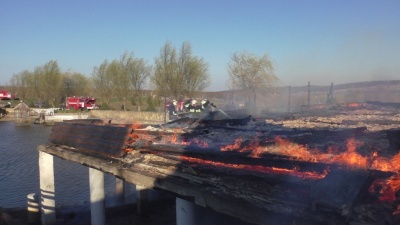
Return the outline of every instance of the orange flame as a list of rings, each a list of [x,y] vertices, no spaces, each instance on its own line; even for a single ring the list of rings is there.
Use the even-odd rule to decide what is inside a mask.
[[[243,138],[236,139],[233,144],[228,145],[221,147],[221,151],[227,151],[250,152],[252,157],[259,157],[261,154],[269,152],[269,153],[285,155],[298,160],[313,162],[329,163],[364,169],[371,169],[383,171],[390,171],[399,173],[386,180],[382,180],[376,181],[371,185],[370,190],[372,193],[375,189],[379,189],[379,199],[382,201],[396,201],[396,194],[400,189],[400,153],[396,155],[391,159],[379,156],[377,152],[375,152],[369,156],[363,156],[357,152],[357,147],[361,146],[363,143],[353,138],[348,139],[346,145],[346,151],[340,152],[338,148],[334,146],[329,146],[325,154],[316,149],[310,149],[306,146],[291,142],[279,136],[274,138],[276,145],[271,147],[265,147],[261,146],[257,137],[252,140],[243,147]],[[300,172],[295,169],[293,170],[272,167],[230,164],[182,156],[184,160],[197,163],[207,164],[229,168],[233,168],[270,173],[288,174],[299,177],[313,179],[320,179],[325,177],[328,172],[320,174],[312,172]],[[178,132],[168,137],[163,137],[162,143],[170,143],[184,145],[196,145],[204,148],[208,148],[208,143],[195,138],[189,141],[179,139]],[[128,142],[133,144],[138,138],[154,142],[155,140],[154,135],[140,135],[132,133]],[[138,129],[141,125],[137,123],[132,125],[132,129]],[[359,106],[358,103],[353,104],[349,104],[349,106]],[[126,148],[127,153],[133,149]],[[400,208],[398,212],[400,215]]]
[[[374,181],[374,182],[369,189],[370,192],[375,192],[375,189],[380,189],[379,191],[380,197],[379,195],[379,200],[384,201],[389,201],[391,202],[396,200],[396,194],[400,189],[400,174],[396,174],[386,180],[378,180]]]
[[[348,105],[346,106],[351,107],[358,107],[361,105],[358,103],[354,102],[352,103],[348,103]]]
[[[179,134],[175,133],[171,136],[171,140],[170,140],[172,144],[177,144],[178,140],[178,135]]]
[[[321,179],[325,177],[328,173],[328,171],[324,171],[323,173],[311,172],[301,172],[296,170],[298,169],[291,169],[293,170],[288,169],[272,167],[268,167],[259,165],[253,165],[235,164],[231,164],[222,162],[218,162],[185,156],[181,156],[181,159],[192,163],[195,163],[215,166],[220,168],[224,168],[237,169],[245,171],[255,171],[263,173],[268,173],[279,174],[290,175],[298,177],[304,179]]]
[[[338,155],[334,156],[329,160],[326,161],[328,162],[335,163],[349,166],[353,166],[361,168],[367,168],[367,157],[365,157],[356,152],[357,143],[358,144],[354,138],[350,138],[347,142],[347,151]]]
[[[330,163],[365,169],[372,169],[376,170],[397,172],[398,174],[386,180],[377,181],[370,187],[370,191],[376,188],[380,187],[379,196],[380,201],[392,201],[396,200],[396,193],[400,191],[400,153],[390,159],[378,156],[378,152],[374,152],[371,156],[363,156],[356,151],[357,147],[360,147],[363,143],[358,141],[354,138],[348,139],[346,145],[346,151],[341,153],[333,146],[329,147],[327,153],[322,153],[315,149],[311,150],[304,146],[294,143],[280,137],[275,137],[276,147],[274,148],[263,148],[258,145],[258,141],[254,146],[246,146],[245,148],[241,148],[242,138],[237,139],[234,144],[225,146],[220,150],[225,151],[252,151],[252,156],[256,157],[265,152],[277,153],[283,155],[289,156],[300,160],[316,162]],[[400,208],[398,212],[400,215]]]
[[[223,146],[225,147],[221,147],[221,151],[232,151],[240,149],[242,141],[242,138],[239,138],[235,140],[234,144]]]
[[[137,122],[133,124],[132,124],[131,128],[135,130],[135,129],[139,129],[141,126],[141,124]]]

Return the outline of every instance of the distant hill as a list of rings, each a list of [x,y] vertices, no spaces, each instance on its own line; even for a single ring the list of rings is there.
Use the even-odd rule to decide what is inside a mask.
[[[381,81],[372,81],[338,84],[333,84],[333,101],[337,103],[374,101],[400,103],[400,80],[383,80]],[[306,104],[319,104],[327,104],[328,94],[332,85],[321,86],[311,84],[309,88],[308,85],[300,86],[290,86],[290,108],[295,111],[300,109],[300,106]],[[262,108],[266,108],[272,111],[286,111],[289,107],[289,86],[282,87],[277,87],[272,90],[267,90],[263,93],[257,93],[257,104]],[[202,94],[210,99],[219,99],[232,100],[237,104],[241,104],[246,101],[244,91],[222,91],[218,92],[205,92]],[[310,97],[307,96],[310,91]]]
[[[384,81],[371,81],[361,82],[349,83],[339,84],[333,85],[335,91],[336,90],[354,89],[359,88],[372,88],[380,86],[400,87],[400,80],[388,80]],[[314,85],[310,85],[311,92],[316,92],[327,91],[329,90],[331,85],[323,86],[318,85]],[[292,92],[304,92],[308,90],[308,85],[303,85],[305,86],[300,86],[290,87],[292,88]],[[282,87],[285,88],[289,88],[287,87]]]

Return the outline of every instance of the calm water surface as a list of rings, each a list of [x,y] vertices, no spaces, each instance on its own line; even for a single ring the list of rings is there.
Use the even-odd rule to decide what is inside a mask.
[[[41,144],[47,144],[52,127],[48,126],[33,124],[30,126],[17,126],[12,122],[0,122],[0,207],[6,208],[17,207],[26,207],[27,195],[31,193],[40,193],[39,182],[38,155],[37,146]],[[54,157],[55,183],[55,195],[56,205],[86,204],[89,200],[88,168],[79,164],[70,162]],[[111,175],[105,175],[106,195],[110,196],[114,193],[115,180]]]

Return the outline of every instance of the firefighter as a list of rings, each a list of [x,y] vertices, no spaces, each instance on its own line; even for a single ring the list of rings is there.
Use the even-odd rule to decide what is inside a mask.
[[[191,110],[189,109],[191,105],[192,99],[191,98],[186,100],[185,100],[183,104],[184,106],[185,112],[189,112]]]
[[[192,99],[190,103],[191,104],[188,104],[187,108],[190,113],[196,113],[201,112],[201,106],[198,105],[197,100],[193,99]]]
[[[209,112],[211,111],[211,107],[210,102],[208,99],[203,99],[201,102],[201,111],[204,112]]]
[[[176,109],[177,105],[177,101],[175,100],[173,100],[172,103],[171,102],[168,106],[169,118],[169,120],[174,120],[178,118],[177,112]]]

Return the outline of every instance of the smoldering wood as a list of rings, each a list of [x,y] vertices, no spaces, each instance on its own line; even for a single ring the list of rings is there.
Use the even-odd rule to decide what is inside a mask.
[[[188,164],[175,167],[161,165],[157,163],[151,163],[161,161],[166,159],[160,156],[150,155],[145,161],[127,165],[120,159],[106,159],[83,153],[76,149],[64,146],[48,145],[39,145],[38,150],[67,160],[85,165],[111,174],[129,182],[148,188],[157,188],[173,192],[179,195],[192,197],[200,204],[221,212],[255,224],[263,224],[271,218],[284,215],[296,218],[300,221],[328,221],[327,218],[335,224],[343,224],[342,205],[354,204],[355,198],[350,198],[359,187],[365,185],[368,180],[368,172],[350,174],[341,179],[353,183],[354,178],[358,177],[355,188],[350,191],[345,191],[341,185],[331,186],[337,176],[328,177],[326,182],[320,182],[313,180],[302,180],[287,176],[277,176],[266,179],[249,174],[233,175],[227,171],[223,172],[209,168],[207,166]],[[328,197],[322,198],[325,192],[329,192],[340,200],[332,201]],[[338,198],[337,193],[342,193],[343,198]],[[320,189],[329,187],[331,189],[324,190]],[[342,175],[347,172],[337,172]],[[312,209],[313,204],[318,206]],[[184,167],[191,167],[190,170]]]
[[[255,224],[263,224],[277,217],[296,221],[296,224],[348,224],[348,217],[352,218],[352,223],[374,224],[380,219],[368,212],[372,204],[365,204],[365,196],[373,202],[378,202],[377,195],[370,196],[367,189],[373,181],[380,178],[385,179],[394,174],[373,170],[346,168],[340,165],[297,161],[294,157],[265,153],[256,158],[249,157],[249,152],[221,152],[218,145],[213,145],[207,148],[190,145],[186,146],[172,143],[170,138],[185,141],[202,136],[213,136],[207,134],[230,132],[243,134],[253,131],[245,127],[217,125],[210,124],[195,126],[182,132],[182,127],[189,127],[183,123],[179,128],[158,126],[158,131],[133,129],[128,125],[121,126],[128,134],[122,156],[115,156],[96,150],[96,143],[92,142],[85,148],[94,147],[89,150],[57,144],[42,146],[38,149],[62,158],[104,171],[129,182],[142,186],[170,191],[180,196],[191,198],[198,204]],[[261,146],[276,146],[273,136],[280,136],[299,144],[304,144],[311,147],[315,144],[319,147],[324,146],[326,142],[343,142],[351,136],[363,140],[369,139],[386,138],[386,132],[377,132],[370,138],[371,131],[364,127],[328,129],[324,128],[302,128],[288,129],[272,123],[272,129],[256,125],[251,128],[257,131]],[[282,174],[231,168],[222,164],[251,166],[276,167],[284,169],[297,169],[298,173],[312,172],[320,174],[329,166],[329,172],[323,179],[305,179],[288,174]],[[300,119],[293,121],[294,125],[311,122],[332,126],[342,126],[341,117],[347,113],[337,114],[338,122],[321,118]],[[194,162],[187,158],[201,159],[211,163]],[[379,203],[377,207],[388,208],[388,204]],[[249,140],[245,138],[241,147],[249,144]],[[93,125],[92,130],[97,131],[97,127]],[[62,134],[57,138],[62,140]],[[210,139],[216,142],[222,140]]]

